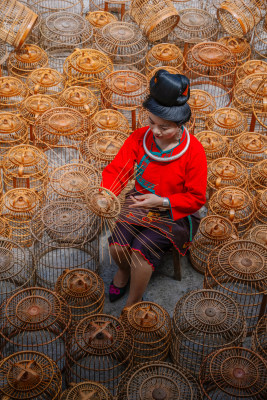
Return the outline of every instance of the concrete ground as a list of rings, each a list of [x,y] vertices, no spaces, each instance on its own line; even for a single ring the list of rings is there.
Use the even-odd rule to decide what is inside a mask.
[[[188,256],[181,257],[182,281],[177,281],[173,279],[173,267],[172,254],[170,253],[165,256],[159,269],[154,272],[148,286],[144,296],[144,300],[155,302],[166,309],[172,318],[175,305],[180,298],[191,290],[202,289],[204,277],[193,269]],[[100,244],[100,249],[103,248],[103,255],[100,256],[100,265],[101,263],[100,275],[104,281],[105,285],[105,300],[104,313],[110,314],[118,317],[126,302],[127,294],[122,298],[114,303],[109,303],[108,295],[109,285],[115,273],[117,268],[114,262],[110,262],[107,241],[107,236],[102,236]]]

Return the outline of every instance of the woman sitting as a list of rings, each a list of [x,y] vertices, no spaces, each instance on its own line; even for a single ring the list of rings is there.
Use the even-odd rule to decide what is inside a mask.
[[[110,286],[109,295],[111,301],[115,301],[125,294],[127,285],[130,279],[130,292],[125,306],[129,306],[141,300],[154,269],[160,265],[162,255],[173,246],[184,256],[198,228],[200,220],[198,211],[205,203],[205,199],[207,179],[207,164],[204,149],[197,139],[188,132],[184,125],[190,119],[191,111],[187,102],[190,95],[189,81],[184,75],[172,74],[160,69],[150,81],[150,94],[143,106],[148,110],[149,118],[149,126],[135,130],[126,141],[115,158],[104,170],[102,176],[102,186],[111,190],[117,197],[133,175],[135,165],[137,166],[136,173],[135,189],[127,193],[123,211],[119,216],[116,226],[109,239],[111,256],[119,267]]]

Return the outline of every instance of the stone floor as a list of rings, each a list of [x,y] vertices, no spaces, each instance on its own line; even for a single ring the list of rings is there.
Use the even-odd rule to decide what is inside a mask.
[[[175,305],[180,298],[191,290],[201,289],[203,286],[203,281],[204,277],[193,269],[188,256],[181,257],[182,281],[177,281],[173,279],[173,269],[172,254],[166,254],[159,269],[154,272],[151,279],[144,296],[144,300],[155,302],[166,309],[172,318]],[[105,285],[105,303],[104,312],[115,316],[119,316],[121,311],[125,304],[127,295],[114,303],[110,303],[108,297],[108,291],[109,285],[116,271],[116,267],[114,262],[110,262],[107,241],[107,237],[103,236],[100,243],[100,248],[103,248],[103,255],[102,255],[100,275],[104,281]]]

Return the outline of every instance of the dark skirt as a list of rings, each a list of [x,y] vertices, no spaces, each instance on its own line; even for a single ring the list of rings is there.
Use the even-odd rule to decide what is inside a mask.
[[[184,218],[174,221],[171,219],[169,211],[156,209],[148,210],[141,208],[128,208],[132,201],[129,196],[133,193],[130,192],[126,197],[126,200],[118,219],[109,239],[109,244],[112,245],[116,244],[122,246],[128,246],[128,251],[138,251],[154,269],[159,266],[163,255],[173,246],[179,251],[181,255],[185,255],[199,226],[200,221],[200,217],[198,212]]]

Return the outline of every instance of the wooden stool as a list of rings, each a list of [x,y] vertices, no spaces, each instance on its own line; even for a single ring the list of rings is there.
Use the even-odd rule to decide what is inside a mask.
[[[173,260],[174,276],[174,280],[180,281],[182,280],[181,271],[181,256],[178,250],[174,249],[176,248],[174,246],[172,250],[173,254]]]

